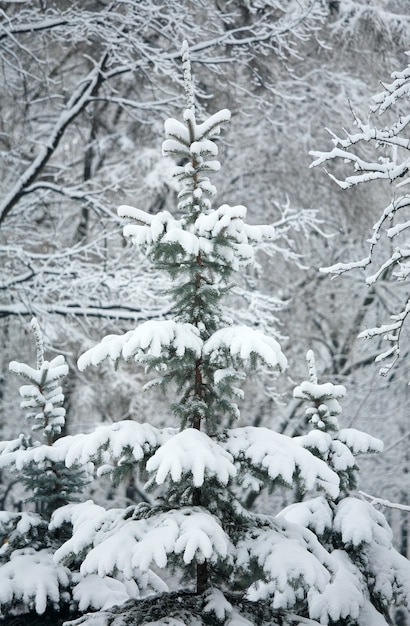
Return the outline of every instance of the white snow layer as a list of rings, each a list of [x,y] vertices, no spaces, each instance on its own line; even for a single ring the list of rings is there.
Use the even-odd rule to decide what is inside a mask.
[[[165,584],[150,569],[152,565],[162,568],[166,567],[169,554],[181,555],[185,564],[189,564],[192,560],[216,562],[220,557],[226,558],[230,544],[229,538],[221,527],[217,518],[198,507],[188,507],[159,514],[146,518],[124,518],[124,510],[114,510],[106,511],[90,501],[79,505],[68,505],[57,511],[52,520],[51,528],[57,527],[67,520],[73,524],[73,536],[59,548],[55,555],[56,562],[63,561],[72,555],[81,554],[87,547],[87,553],[79,572],[84,576],[96,574],[101,577],[112,576],[119,571],[127,579],[135,577],[140,587],[156,586],[159,591],[164,591]]]
[[[244,427],[228,431],[224,446],[232,455],[235,459],[247,461],[256,467],[264,469],[272,480],[279,479],[289,485],[293,485],[296,472],[307,491],[319,487],[326,491],[332,499],[339,495],[339,477],[325,462],[313,455],[292,438],[261,427]]]
[[[363,454],[371,452],[382,452],[384,446],[382,441],[362,431],[352,428],[348,428],[344,429],[341,429],[338,434],[338,439],[344,443],[352,452],[354,454]]]
[[[218,330],[205,342],[203,349],[204,353],[210,355],[211,361],[217,359],[220,351],[228,351],[232,357],[236,357],[245,362],[250,359],[252,355],[259,357],[264,362],[268,365],[283,370],[287,368],[287,360],[282,352],[278,342],[260,331],[252,329],[246,326],[229,326]]]
[[[59,605],[62,588],[68,585],[70,572],[67,568],[54,562],[52,553],[45,549],[36,552],[32,547],[13,551],[9,561],[0,567],[0,605],[14,603],[22,605],[28,610],[34,609],[39,614],[44,614],[48,604]]]
[[[332,578],[327,584],[325,588],[319,592],[313,588],[308,592],[309,614],[311,618],[319,620],[320,624],[325,625],[329,623],[329,618],[336,622],[345,618],[357,619],[364,601],[364,589],[363,580],[360,572],[343,550],[334,550],[331,554],[334,569]]]
[[[57,381],[68,374],[68,367],[63,356],[58,354],[51,362],[44,361],[39,369],[35,369],[24,363],[20,363],[15,361],[10,362],[9,367],[10,371],[19,375],[21,375],[39,386],[46,383]]]
[[[321,545],[313,533],[294,524],[290,524],[283,519],[277,518],[277,523],[275,527],[250,531],[249,536],[238,543],[238,565],[247,568],[249,559],[257,558],[258,563],[264,572],[267,582],[260,581],[253,584],[248,591],[249,598],[255,601],[273,596],[273,608],[287,608],[295,604],[298,598],[303,597],[313,588],[322,593],[331,579],[332,564],[328,553]]]
[[[165,442],[147,462],[146,469],[150,472],[156,472],[155,481],[162,485],[169,475],[174,482],[179,482],[183,474],[191,473],[195,487],[201,487],[206,477],[215,477],[221,484],[226,485],[231,477],[236,476],[236,469],[233,463],[232,456],[203,432],[190,428],[182,431]]]
[[[350,468],[354,468],[356,464],[355,455],[363,453],[378,452],[383,449],[383,443],[379,440],[361,431],[350,428],[340,430],[333,438],[330,434],[319,430],[313,430],[305,435],[296,437],[293,439],[305,448],[312,450],[317,450],[331,465],[337,471],[344,471]]]
[[[332,528],[333,522],[333,514],[329,504],[325,497],[321,496],[304,501],[292,504],[281,511],[280,516],[291,522],[310,529],[318,536],[323,535],[325,531]]]
[[[170,352],[174,353],[179,357],[183,357],[188,351],[198,358],[202,355],[209,355],[211,361],[217,361],[222,355],[228,354],[232,359],[240,359],[245,363],[253,357],[257,357],[269,366],[278,368],[282,372],[287,366],[287,361],[278,342],[260,331],[241,325],[229,326],[218,330],[204,343],[199,335],[199,331],[194,325],[187,323],[180,323],[173,320],[148,321],[140,325],[135,329],[122,335],[107,335],[101,342],[84,353],[78,360],[78,366],[81,372],[90,365],[97,365],[108,358],[116,362],[122,357],[127,361],[133,357],[135,361],[144,362],[150,358],[161,358],[165,361],[169,358]]]
[[[182,356],[188,351],[192,351],[196,356],[200,355],[202,344],[198,330],[194,325],[186,323],[179,323],[172,320],[165,320],[161,321],[148,321],[140,325],[135,329],[122,335],[108,335],[98,344],[79,357],[78,366],[81,372],[90,365],[97,365],[107,358],[116,361],[122,356],[126,360],[133,358],[137,361],[142,360],[147,356],[156,357],[164,356],[164,350],[175,350],[177,356]]]
[[[355,547],[363,543],[370,543],[374,542],[380,546],[389,547],[392,541],[392,532],[383,515],[378,511],[368,502],[352,497],[346,497],[338,505],[334,521],[334,528],[336,532],[340,532],[344,544],[350,544]]]
[[[101,577],[95,574],[88,575],[83,577],[78,574],[74,576],[74,582],[78,580],[73,588],[73,598],[78,604],[79,611],[84,611],[90,608],[94,610],[104,610],[116,605],[122,604],[133,597],[129,592],[129,588],[122,582],[110,577]]]
[[[177,220],[166,210],[153,215],[126,205],[119,206],[118,216],[130,218],[136,223],[128,224],[124,227],[123,234],[131,239],[135,245],[151,246],[155,244],[179,244],[182,254],[187,257],[196,258],[199,253],[205,258],[217,259],[221,262],[231,263],[234,270],[238,270],[243,265],[254,263],[254,250],[250,242],[261,242],[265,240],[273,240],[277,237],[275,227],[267,225],[249,225],[244,222],[247,210],[243,205],[233,206],[225,204],[214,210],[210,210],[206,213],[201,213],[194,224],[188,223],[185,219]],[[201,182],[203,189],[196,190],[196,195],[212,195],[213,189],[207,180]]]
[[[335,385],[329,382],[321,384],[304,381],[294,389],[293,394],[295,398],[299,398],[305,400],[320,400],[323,402],[330,399],[342,399],[346,394],[346,388],[342,385]]]
[[[171,436],[177,432],[175,429],[157,429],[149,424],[143,424],[129,420],[125,420],[108,425],[99,426],[91,433],[64,437],[57,440],[52,446],[40,445],[29,449],[5,450],[0,456],[0,468],[14,465],[18,471],[32,462],[39,463],[50,461],[54,462],[65,461],[67,467],[77,464],[85,465],[91,461],[99,464],[112,462],[120,465],[131,457],[135,461],[139,461],[147,454],[158,447]]]

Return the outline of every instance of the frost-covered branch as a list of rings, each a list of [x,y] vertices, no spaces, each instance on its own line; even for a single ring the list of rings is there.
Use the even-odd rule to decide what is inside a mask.
[[[382,210],[381,215],[374,225],[372,236],[366,241],[369,245],[368,255],[357,261],[340,262],[330,267],[321,268],[321,272],[337,275],[356,269],[366,270],[376,259],[376,251],[385,247],[388,251],[374,273],[366,276],[366,284],[370,286],[379,280],[389,278],[401,282],[406,280],[410,272],[410,252],[406,237],[410,223],[406,212],[410,204],[410,196],[406,191],[406,186],[410,184],[409,172],[410,166],[410,142],[406,134],[410,121],[410,117],[404,105],[410,93],[410,64],[403,71],[393,73],[393,83],[383,85],[384,91],[374,97],[371,109],[373,124],[365,124],[354,113],[354,122],[359,131],[352,133],[345,131],[345,137],[340,137],[331,131],[334,148],[327,152],[314,151],[310,153],[316,157],[311,166],[340,161],[353,168],[354,174],[341,178],[329,172],[332,179],[344,190],[363,183],[368,184],[375,180],[388,181],[392,198],[388,205]],[[400,313],[392,315],[392,322],[363,332],[358,336],[363,337],[382,336],[393,345],[377,357],[376,361],[383,361],[393,355],[393,361],[381,368],[381,373],[386,375],[399,358],[401,329],[408,315],[409,304]],[[383,128],[378,127],[378,116],[397,108],[396,121]],[[389,240],[394,240],[395,246],[392,252]],[[372,157],[368,157],[369,149],[373,151]]]
[[[70,97],[63,111],[55,123],[53,128],[40,150],[37,156],[26,170],[19,177],[17,181],[3,200],[0,206],[0,226],[25,192],[44,168],[58,146],[67,128],[80,113],[82,112],[89,102],[89,98],[94,94],[104,80],[103,72],[108,59],[107,54],[104,54],[100,61],[85,79],[81,80],[79,84]]]
[[[378,505],[402,511],[410,512],[410,506],[398,503],[394,503],[388,500],[372,496],[362,491],[359,491],[360,495],[368,499],[373,506]]]

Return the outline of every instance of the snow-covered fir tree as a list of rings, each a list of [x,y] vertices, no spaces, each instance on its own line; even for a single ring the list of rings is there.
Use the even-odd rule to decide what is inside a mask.
[[[198,123],[187,46],[183,48],[183,59],[187,104],[182,120],[167,120],[163,153],[176,159],[175,177],[179,184],[179,203],[174,215],[165,210],[154,215],[130,206],[121,206],[118,213],[128,221],[123,234],[145,250],[155,267],[169,275],[173,307],[170,319],[148,321],[121,335],[109,335],[79,358],[78,365],[81,370],[110,358],[116,365],[122,360],[135,362],[156,376],[150,384],[176,389],[178,400],[171,406],[179,427],[157,427],[148,422],[127,420],[100,426],[91,434],[66,436],[23,455],[10,449],[8,460],[15,457],[24,468],[32,461],[64,461],[67,468],[92,462],[99,473],[119,480],[128,472],[138,470],[148,475],[147,488],[153,491],[153,504],[139,503],[124,509],[107,509],[91,501],[66,504],[53,512],[48,532],[57,533],[70,525],[72,532],[54,553],[54,564],[65,572],[73,609],[91,612],[71,623],[84,626],[158,625],[178,626],[187,625],[262,626],[274,625],[387,626],[389,607],[397,600],[410,607],[410,564],[391,547],[391,533],[382,515],[366,503],[350,495],[356,470],[355,453],[380,450],[380,441],[353,429],[339,429],[337,417],[344,388],[330,383],[318,385],[312,353],[309,357],[310,378],[295,391],[296,397],[314,402],[307,415],[314,428],[305,436],[291,438],[267,428],[243,425],[247,416],[241,416],[236,402],[243,396],[244,369],[261,363],[282,372],[288,364],[278,342],[255,327],[235,325],[224,312],[224,299],[233,284],[234,273],[254,262],[254,244],[277,237],[273,226],[248,226],[245,206],[212,206],[216,191],[209,177],[219,169],[216,139],[230,115],[225,109]],[[297,489],[303,501],[276,515],[258,514],[244,507],[244,491],[281,488]]]
[[[37,320],[33,317],[31,324],[36,344],[37,360],[36,369],[24,363],[12,361],[9,367],[10,371],[23,377],[29,383],[20,386],[21,406],[26,411],[27,421],[32,423],[31,430],[40,434],[41,442],[29,435],[21,434],[16,440],[0,442],[0,468],[9,468],[23,485],[27,494],[25,502],[30,504],[25,511],[18,512],[0,511],[0,616],[6,613],[25,613],[31,610],[42,613],[50,606],[59,612],[70,597],[66,592],[70,579],[68,569],[52,560],[54,552],[65,538],[63,533],[50,533],[48,526],[51,514],[59,507],[78,499],[78,494],[82,492],[87,481],[84,470],[76,466],[67,468],[63,459],[53,459],[52,446],[61,434],[65,424],[64,396],[61,385],[62,379],[68,374],[68,367],[63,356],[59,355],[49,361],[45,360],[42,334]],[[49,453],[37,459],[36,452],[44,440]]]
[[[410,593],[409,563],[392,545],[392,533],[383,514],[362,498],[352,493],[357,483],[357,467],[355,458],[359,453],[380,452],[383,446],[379,440],[353,428],[340,428],[338,417],[343,411],[339,402],[347,393],[343,386],[330,383],[318,384],[314,355],[310,350],[307,355],[309,379],[294,389],[294,397],[312,403],[305,411],[307,420],[313,426],[309,433],[298,438],[302,445],[324,460],[339,477],[340,495],[334,499],[328,498],[325,494],[291,505],[280,514],[287,519],[312,531],[337,565],[332,582],[322,594],[316,598],[314,611],[320,623],[329,623],[346,624],[359,624],[365,626],[390,624],[398,607],[410,607]]]

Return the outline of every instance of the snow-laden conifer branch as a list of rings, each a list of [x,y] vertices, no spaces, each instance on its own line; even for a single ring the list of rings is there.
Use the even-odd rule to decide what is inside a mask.
[[[98,466],[105,465],[105,474],[108,467],[110,472],[114,472],[117,466],[127,462],[138,462],[154,451],[171,436],[177,432],[172,429],[158,429],[148,424],[141,424],[137,422],[126,420],[98,427],[94,432],[87,434],[68,435],[55,441],[53,446],[41,445],[35,446],[31,449],[22,451],[17,447],[20,440],[16,440],[15,446],[7,446],[1,451],[0,460],[0,467],[15,466],[17,470],[23,469],[32,463],[43,464],[48,461],[53,462],[63,462],[69,468],[78,464],[86,466],[91,462]]]
[[[330,498],[336,498],[339,493],[339,478],[322,460],[312,457],[311,453],[303,448],[303,443],[301,439],[292,439],[284,435],[279,434],[265,428],[245,427],[229,430],[223,447],[236,459],[246,463],[267,473],[269,480],[282,482],[290,486],[297,475],[302,484],[302,488],[307,491],[317,488],[325,490]]]
[[[188,473],[192,474],[193,483],[195,487],[201,487],[204,483],[205,478],[213,478],[222,485],[227,485],[231,478],[236,476],[237,471],[231,455],[204,433],[195,429],[185,429],[170,439],[156,451],[147,463],[146,468],[148,472],[155,472],[155,482],[162,485],[169,476],[175,482],[181,481],[182,475]]]
[[[217,330],[204,345],[203,352],[205,355],[209,355],[210,361],[217,363],[225,358],[234,360],[238,359],[244,363],[248,362],[258,358],[270,367],[275,367],[280,371],[286,370],[287,364],[287,360],[281,350],[279,343],[274,339],[256,330],[243,326],[231,326]]]
[[[65,593],[69,585],[70,573],[67,567],[55,564],[52,553],[48,549],[38,550],[27,548],[15,553],[9,562],[1,565],[0,570],[0,605],[5,606],[23,606],[29,610],[33,610],[39,615],[43,614],[50,605],[58,609],[60,602],[61,595]]]
[[[51,523],[51,528],[57,528],[67,521],[73,524],[73,537],[63,544],[55,556],[57,562],[66,563],[72,556],[84,553],[87,547],[87,554],[80,569],[83,575],[97,574],[102,577],[112,575],[118,570],[128,579],[136,578],[141,587],[145,579],[145,587],[155,582],[157,586],[161,584],[160,579],[155,579],[150,567],[165,568],[169,559],[176,555],[181,555],[184,563],[189,564],[195,559],[216,561],[227,556],[231,541],[215,517],[199,507],[182,508],[178,510],[172,510],[147,517],[137,515],[124,516],[122,511],[114,509],[108,512],[89,501],[79,505],[68,505],[56,512]],[[151,574],[147,580],[146,573]],[[163,582],[161,591],[165,588]]]

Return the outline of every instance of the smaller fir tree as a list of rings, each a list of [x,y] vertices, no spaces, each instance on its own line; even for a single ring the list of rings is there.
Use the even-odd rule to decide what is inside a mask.
[[[50,361],[44,360],[44,348],[42,334],[37,320],[33,317],[31,324],[36,343],[37,361],[36,369],[23,363],[12,361],[9,366],[10,371],[25,378],[30,383],[20,387],[20,394],[23,399],[21,407],[27,410],[26,419],[32,423],[32,431],[40,434],[48,446],[52,446],[61,435],[65,426],[65,419],[64,396],[62,390],[61,381],[68,373],[68,367],[63,356],[59,355]],[[82,469],[72,467],[68,470],[64,462],[46,460],[42,462],[37,462],[33,460],[29,464],[25,464],[21,472],[21,479],[27,491],[31,492],[26,501],[35,503],[35,510],[48,520],[55,509],[77,499],[77,494],[82,493],[86,480],[85,475]],[[18,441],[23,442],[23,447],[34,448],[30,438],[23,438]]]
[[[393,623],[393,615],[396,608],[410,609],[410,563],[393,548],[392,532],[383,514],[362,498],[351,493],[357,485],[358,471],[355,457],[360,454],[381,452],[383,448],[382,441],[354,428],[340,428],[338,417],[343,413],[339,402],[346,394],[345,386],[329,383],[318,384],[314,354],[310,350],[307,354],[309,378],[294,389],[294,397],[312,404],[305,409],[306,418],[312,429],[308,434],[298,438],[301,444],[328,464],[340,478],[340,495],[334,499],[329,499],[325,494],[290,506],[281,513],[285,518],[312,531],[337,563],[334,579],[322,595],[312,598],[311,613],[321,624],[330,622],[339,626],[386,626]]]
[[[64,533],[50,533],[48,526],[51,515],[58,507],[76,500],[88,480],[83,469],[77,466],[68,469],[63,461],[53,459],[53,446],[62,433],[65,423],[64,395],[62,391],[61,382],[68,372],[68,367],[63,356],[59,355],[50,361],[45,360],[42,334],[37,321],[34,317],[30,323],[35,337],[37,356],[37,367],[33,368],[27,364],[14,361],[10,363],[10,371],[25,378],[29,383],[20,387],[21,407],[27,411],[26,417],[34,433],[39,433],[48,450],[48,454],[36,457],[37,450],[41,449],[41,442],[33,440],[32,436],[23,434],[13,441],[0,442],[0,467],[15,470],[28,495],[24,502],[29,510],[31,502],[34,506],[34,511],[12,512],[0,511],[0,537],[2,545],[0,549],[0,615],[10,613],[25,613],[33,610],[42,614],[49,608],[60,610],[70,597],[66,592],[71,577],[68,569],[54,562],[53,554],[64,539]]]

